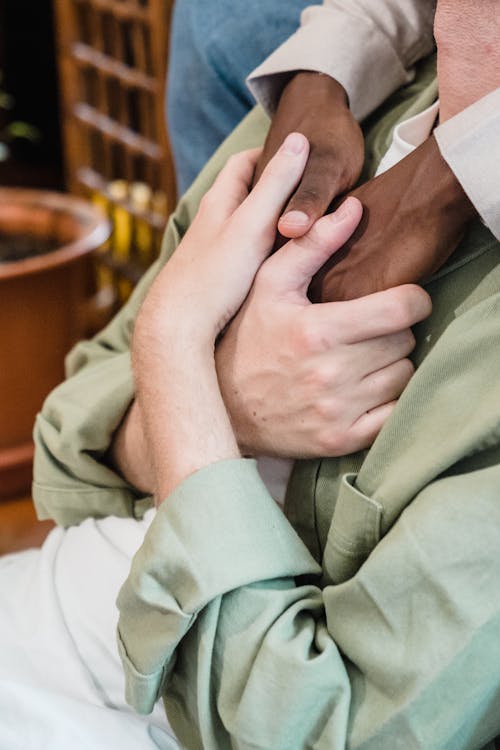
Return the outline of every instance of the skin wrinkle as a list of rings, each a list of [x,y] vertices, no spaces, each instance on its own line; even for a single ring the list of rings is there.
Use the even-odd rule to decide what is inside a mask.
[[[441,106],[441,122],[445,121],[466,108],[500,86],[500,52],[498,41],[500,34],[500,14],[497,0],[482,0],[480,6],[471,0],[439,0],[436,13],[434,28],[438,51],[438,72]]]

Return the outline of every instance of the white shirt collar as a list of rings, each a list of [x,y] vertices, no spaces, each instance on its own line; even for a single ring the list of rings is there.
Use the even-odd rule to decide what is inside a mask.
[[[393,140],[391,145],[381,161],[377,170],[377,176],[388,170],[409,154],[424,142],[431,135],[439,110],[439,101],[435,101],[429,108],[396,126],[393,133]]]

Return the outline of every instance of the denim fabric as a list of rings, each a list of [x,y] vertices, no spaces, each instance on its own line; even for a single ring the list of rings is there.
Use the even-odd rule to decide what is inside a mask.
[[[254,99],[244,84],[246,76],[276,48],[296,30],[299,24],[301,10],[311,4],[309,0],[204,0],[177,0],[174,7],[170,58],[168,78],[167,119],[175,162],[179,195],[184,193],[213,152],[250,109]]]

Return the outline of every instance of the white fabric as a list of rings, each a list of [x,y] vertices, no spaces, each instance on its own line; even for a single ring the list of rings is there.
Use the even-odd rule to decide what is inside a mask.
[[[168,726],[162,704],[149,717],[138,716],[125,704],[123,672],[116,645],[117,610],[114,603],[120,587],[128,574],[133,553],[139,547],[152,516],[152,511],[143,522],[127,519],[110,518],[100,521],[88,520],[80,526],[65,531],[59,528],[52,531],[42,548],[0,558],[0,750],[159,750],[175,750],[178,746]]]
[[[377,170],[376,175],[377,176],[390,169],[407,156],[427,139],[433,131],[433,127],[437,119],[439,110],[439,100],[425,110],[402,123],[398,124],[394,129],[392,143],[390,147],[381,161]]]

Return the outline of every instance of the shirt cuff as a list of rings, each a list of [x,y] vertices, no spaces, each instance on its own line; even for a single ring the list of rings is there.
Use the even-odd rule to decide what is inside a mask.
[[[120,613],[118,637],[126,675],[126,699],[141,713],[149,712],[160,695],[171,669],[175,649],[201,610],[218,597],[253,582],[306,575],[319,575],[321,570],[263,485],[254,460],[232,459],[215,463],[195,473],[176,488],[159,509],[133,562],[130,574],[119,595],[118,606]]]
[[[373,111],[400,86],[412,80],[413,70],[407,70],[388,38],[372,20],[361,15],[355,18],[338,12],[329,14],[327,19],[325,12],[317,12],[312,8],[304,13],[303,20],[307,22],[288,40],[282,45],[262,64],[251,73],[247,80],[247,85],[257,100],[271,117],[277,106],[281,93],[291,74],[300,70],[313,71],[328,74],[343,86],[349,98],[351,110],[356,119],[361,120]],[[357,31],[353,34],[353,21]]]
[[[434,133],[442,155],[455,175],[484,222],[495,236],[500,240],[500,179],[498,167],[500,156],[500,87],[438,127]]]

